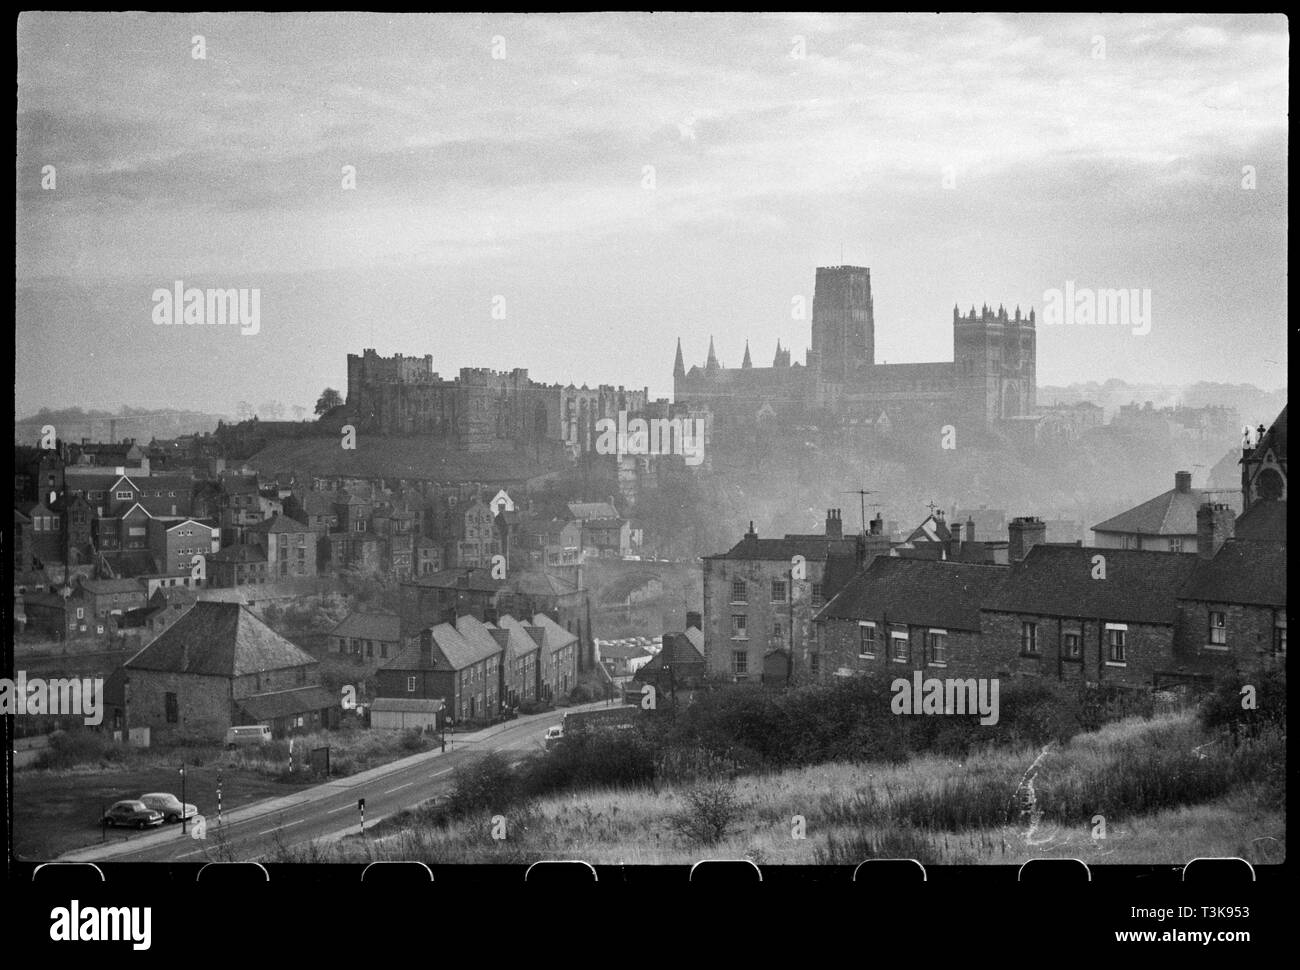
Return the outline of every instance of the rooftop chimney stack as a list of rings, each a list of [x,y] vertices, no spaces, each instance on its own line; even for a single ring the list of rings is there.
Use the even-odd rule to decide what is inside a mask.
[[[1177,471],[1175,475],[1175,488],[1178,493],[1185,494],[1191,492],[1191,473],[1187,471]]]
[[[838,539],[842,537],[842,522],[839,509],[828,509],[827,514],[825,527],[826,537]]]
[[[1204,503],[1197,510],[1197,554],[1203,559],[1212,559],[1226,541],[1233,538],[1235,534],[1235,516],[1230,506],[1219,503]]]
[[[750,520],[749,527],[749,531],[745,535],[745,539],[758,539],[755,529],[753,520]]]
[[[1046,529],[1045,523],[1033,516],[1014,517],[1009,526],[1009,558],[1011,562],[1019,562],[1026,558],[1033,546],[1045,543]]]
[[[966,524],[966,542],[975,542],[975,524],[973,520],[973,516],[968,516]]]

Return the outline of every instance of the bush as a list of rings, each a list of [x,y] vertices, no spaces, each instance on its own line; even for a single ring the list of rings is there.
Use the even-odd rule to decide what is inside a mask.
[[[1246,673],[1223,675],[1200,705],[1201,723],[1209,730],[1226,728],[1235,740],[1245,737],[1258,737],[1265,728],[1275,727],[1284,729],[1286,721],[1286,674],[1284,668],[1266,671],[1259,669]],[[1253,687],[1253,708],[1243,706],[1251,694],[1242,693],[1247,685]]]
[[[453,775],[454,787],[448,801],[448,810],[452,815],[463,816],[478,811],[501,811],[510,806],[519,795],[518,779],[505,758],[496,753],[488,753],[474,761],[456,768]]]
[[[741,812],[741,806],[732,787],[728,785],[712,783],[688,789],[682,796],[686,804],[683,810],[669,816],[668,821],[672,829],[692,844],[713,845],[725,839],[729,828]]]
[[[426,746],[426,741],[425,737],[419,729],[412,728],[403,731],[399,742],[402,750],[410,752],[418,752],[424,750]]]
[[[37,759],[37,768],[70,768],[80,765],[100,765],[125,761],[129,750],[128,745],[112,740],[111,736],[85,730],[57,731],[49,736],[50,747]]]
[[[524,773],[524,788],[531,796],[557,791],[598,786],[628,786],[652,783],[655,772],[655,750],[641,732],[634,730],[615,731],[590,731],[564,737],[555,747],[530,763]]]
[[[568,698],[569,702],[574,705],[588,703],[596,699],[595,695],[591,687],[585,684],[579,684],[570,691]]]

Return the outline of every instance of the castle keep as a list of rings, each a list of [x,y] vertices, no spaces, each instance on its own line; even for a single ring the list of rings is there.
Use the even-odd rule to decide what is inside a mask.
[[[714,433],[753,430],[768,424],[831,419],[846,423],[886,426],[897,424],[952,425],[985,433],[1003,421],[1034,414],[1036,371],[1035,316],[985,306],[964,315],[953,307],[954,358],[951,362],[876,364],[874,311],[869,267],[835,266],[816,269],[810,346],[805,364],[791,363],[790,352],[778,344],[772,367],[753,367],[747,345],[741,368],[720,368],[711,339],[706,364],[685,369],[679,339],[674,369],[674,402],[712,409]]]

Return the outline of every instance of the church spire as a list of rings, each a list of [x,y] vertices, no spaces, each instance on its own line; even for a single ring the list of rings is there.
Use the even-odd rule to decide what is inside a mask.
[[[752,368],[752,364],[750,351],[748,341],[746,341],[744,357],[742,363],[742,368],[747,369]]]
[[[677,340],[676,354],[673,373],[675,379],[685,377],[685,369],[680,337]]]
[[[719,366],[715,351],[713,338],[711,335],[706,365],[706,370],[718,370]]]

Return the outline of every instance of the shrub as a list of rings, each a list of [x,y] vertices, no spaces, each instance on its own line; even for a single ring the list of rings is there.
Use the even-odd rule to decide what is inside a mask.
[[[128,746],[114,740],[109,736],[92,731],[74,730],[70,731],[57,731],[49,736],[49,748],[36,760],[39,768],[68,768],[88,764],[95,765],[126,761],[129,750]]]
[[[568,699],[571,704],[582,704],[591,702],[596,698],[592,688],[585,684],[578,684],[569,692]]]
[[[1210,693],[1202,702],[1200,709],[1201,722],[1208,730],[1227,728],[1234,739],[1259,736],[1264,729],[1270,727],[1284,727],[1286,720],[1286,676],[1284,668],[1266,671],[1259,669],[1246,673],[1225,675],[1218,679]],[[1242,692],[1247,685],[1253,687],[1253,708],[1244,707],[1247,695]]]
[[[423,750],[426,746],[426,739],[420,730],[412,728],[403,731],[399,742],[402,750],[409,752],[418,752]]]
[[[529,763],[524,773],[524,789],[532,795],[570,789],[599,786],[627,786],[645,784],[653,781],[655,770],[655,750],[645,736],[637,730],[593,731],[566,736],[552,749]]]
[[[489,753],[456,769],[453,775],[454,787],[448,801],[448,810],[452,815],[463,816],[480,810],[497,811],[505,809],[516,800],[519,792],[518,779],[506,759],[497,753]]]
[[[726,838],[729,828],[740,814],[742,808],[732,787],[724,784],[712,783],[688,789],[682,796],[685,803],[683,810],[669,816],[668,821],[673,830],[692,844],[713,845]]]

